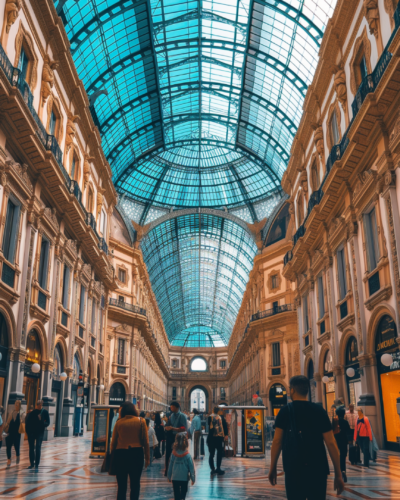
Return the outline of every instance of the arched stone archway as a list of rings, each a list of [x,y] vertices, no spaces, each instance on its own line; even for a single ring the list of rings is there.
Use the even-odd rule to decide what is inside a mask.
[[[198,389],[204,391],[206,399],[205,402],[205,412],[208,413],[210,412],[210,400],[212,393],[210,388],[200,383],[201,384],[195,384],[187,390],[188,400],[188,404],[190,407],[191,396],[193,392],[194,391]]]

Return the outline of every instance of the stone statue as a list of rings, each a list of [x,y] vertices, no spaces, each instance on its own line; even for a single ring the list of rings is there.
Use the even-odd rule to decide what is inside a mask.
[[[99,187],[97,191],[97,215],[98,217],[100,213],[102,208],[105,189]]]
[[[321,159],[325,158],[324,157],[324,139],[323,132],[321,124],[314,132],[314,140],[316,148]]]
[[[378,36],[379,22],[379,17],[378,0],[363,0],[364,10],[365,16],[367,20],[370,32],[372,34],[376,37]]]
[[[78,118],[80,118],[79,115],[69,115],[68,117],[66,133],[66,152],[68,153],[72,145],[76,132],[76,123],[75,123]]]
[[[14,24],[19,14],[20,8],[21,10],[21,5],[20,0],[7,0],[6,3],[5,9],[6,25],[6,33],[8,34],[12,25]]]
[[[347,96],[346,79],[344,70],[340,67],[335,74],[334,79],[334,84],[337,97],[343,108],[344,109],[347,100]]]
[[[96,158],[90,156],[89,154],[85,154],[84,159],[84,165],[83,169],[84,175],[84,189],[89,181],[91,170],[90,163],[88,163],[92,161]]]
[[[45,55],[44,60],[44,64],[42,76],[42,85],[41,94],[43,99],[42,104],[43,106],[47,99],[51,93],[51,90],[54,84],[55,77],[54,70],[56,70],[58,66],[58,62],[52,61],[48,55]]]

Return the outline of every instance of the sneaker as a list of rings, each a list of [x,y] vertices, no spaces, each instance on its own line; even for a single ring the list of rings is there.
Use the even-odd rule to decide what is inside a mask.
[[[34,467],[34,465],[30,465],[27,469],[33,469]]]
[[[222,470],[218,470],[215,472],[219,475],[224,475],[225,473],[226,472]]]
[[[7,462],[7,467],[10,467],[11,465],[11,459],[8,459]]]
[[[20,456],[17,456],[16,459],[16,464],[19,464],[20,462]]]

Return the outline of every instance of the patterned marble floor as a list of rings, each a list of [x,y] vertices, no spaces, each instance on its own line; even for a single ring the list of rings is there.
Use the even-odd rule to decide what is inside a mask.
[[[12,499],[41,500],[50,498],[54,500],[116,500],[116,478],[100,473],[101,461],[96,459],[89,459],[90,433],[85,436],[77,438],[59,438],[53,441],[43,443],[42,454],[42,463],[38,473],[26,469],[29,465],[27,441],[23,443],[20,463],[17,467],[14,461],[10,469],[6,469],[6,456],[4,446],[0,451],[0,499]],[[189,489],[188,499],[223,499],[258,500],[265,499],[274,500],[286,498],[284,490],[283,477],[280,476],[277,487],[271,487],[267,481],[268,457],[264,459],[244,459],[236,458],[224,459],[223,467],[226,471],[226,476],[210,478],[207,459],[196,462],[197,483]],[[348,482],[345,492],[338,498],[332,490],[332,479],[328,483],[328,499],[383,499],[400,500],[400,454],[382,451],[378,455],[377,463],[368,470],[348,464]],[[173,498],[172,487],[163,476],[161,461],[156,461],[151,468],[142,474],[142,499],[149,498],[153,500],[168,500]]]

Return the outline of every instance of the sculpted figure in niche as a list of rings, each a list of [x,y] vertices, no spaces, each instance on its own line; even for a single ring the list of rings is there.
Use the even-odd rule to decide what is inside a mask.
[[[85,188],[89,181],[91,169],[90,167],[90,163],[88,162],[94,161],[95,158],[90,156],[89,154],[85,154],[84,163],[84,180]]]
[[[377,37],[378,35],[379,12],[377,0],[363,0],[365,16],[367,20],[370,32],[370,33]]]
[[[7,0],[5,8],[6,26],[6,33],[8,34],[12,25],[14,24],[18,16],[21,5],[20,0]]]
[[[54,84],[55,77],[54,70],[56,70],[58,66],[58,62],[52,61],[48,55],[45,55],[44,60],[44,64],[42,78],[42,87],[41,92],[43,100],[42,105],[44,105],[51,92],[51,90]]]
[[[80,118],[79,115],[69,115],[68,117],[66,133],[66,149],[67,153],[68,153],[72,145],[76,132],[76,123],[75,123],[78,118]]]
[[[316,148],[321,159],[325,158],[324,157],[324,140],[322,127],[321,125],[315,130],[314,135],[314,140]]]
[[[334,84],[337,97],[343,108],[344,109],[346,101],[347,101],[347,96],[346,79],[344,70],[342,68],[338,68],[338,70],[335,74],[334,79]]]

